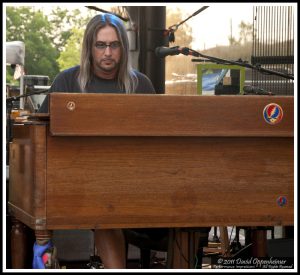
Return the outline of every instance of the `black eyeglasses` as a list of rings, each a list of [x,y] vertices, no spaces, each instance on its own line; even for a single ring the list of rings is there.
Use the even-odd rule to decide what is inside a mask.
[[[119,41],[114,41],[109,44],[107,44],[103,42],[96,42],[95,47],[100,50],[106,50],[107,47],[111,47],[109,48],[113,50],[120,48],[121,44]]]

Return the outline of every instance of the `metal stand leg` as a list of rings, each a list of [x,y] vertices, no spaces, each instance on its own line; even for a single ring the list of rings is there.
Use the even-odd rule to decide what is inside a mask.
[[[217,234],[217,227],[215,227],[217,226],[213,227],[214,231],[214,233],[212,241],[215,243],[220,243],[220,240]]]

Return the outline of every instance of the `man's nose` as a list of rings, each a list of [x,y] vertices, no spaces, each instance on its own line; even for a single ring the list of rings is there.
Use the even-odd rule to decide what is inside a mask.
[[[110,46],[106,46],[104,54],[107,55],[111,55],[112,53],[112,48],[111,50]]]

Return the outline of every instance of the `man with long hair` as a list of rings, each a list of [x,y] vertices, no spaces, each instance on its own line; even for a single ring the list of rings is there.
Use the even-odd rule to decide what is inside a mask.
[[[82,45],[80,65],[68,69],[58,74],[51,86],[50,92],[70,92],[93,93],[155,93],[154,88],[149,78],[143,74],[133,69],[130,64],[129,55],[129,43],[125,27],[119,18],[111,14],[99,14],[90,20],[85,31]],[[48,98],[47,96],[38,112],[47,112],[48,108]]]
[[[58,74],[50,88],[50,92],[68,92],[91,93],[155,93],[154,88],[148,77],[132,68],[129,61],[129,43],[125,27],[119,18],[110,14],[99,14],[90,20],[85,30],[82,47],[80,66],[76,66],[68,69]],[[125,239],[123,230],[119,229],[97,229],[95,232],[95,245],[105,268],[126,268],[126,258]],[[163,236],[162,232],[167,232],[159,229],[145,229],[145,232],[151,234],[155,238]],[[39,111],[44,113],[48,111],[48,98],[47,96]]]

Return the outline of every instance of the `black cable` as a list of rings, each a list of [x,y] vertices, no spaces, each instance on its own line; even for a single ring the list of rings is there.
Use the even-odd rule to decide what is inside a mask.
[[[190,49],[186,48],[189,50],[189,55],[191,55],[197,57],[201,57],[206,58],[211,61],[216,63],[230,65],[236,65],[252,69],[256,70],[261,73],[264,74],[275,75],[283,77],[287,79],[295,80],[294,79],[294,75],[290,74],[281,73],[276,71],[269,70],[261,67],[262,66],[258,64],[254,65],[247,63],[246,62],[241,60],[237,61],[231,61],[215,57],[205,55],[198,52],[192,49]]]
[[[192,17],[195,16],[201,12],[209,7],[210,6],[204,6],[195,12],[190,16],[184,20],[177,24],[175,24],[170,27],[169,28],[170,32],[172,30],[173,32],[177,30],[179,26],[186,22],[188,20]],[[172,28],[175,26],[175,29]]]
[[[125,18],[115,13],[111,12],[98,8],[94,6],[84,6],[86,7],[90,9],[91,9],[105,13],[108,13],[116,16],[122,20],[126,22],[130,21],[129,20],[129,18]]]
[[[180,255],[188,264],[189,262],[189,261],[182,252],[181,247],[178,242],[178,241],[176,237],[176,233],[175,236],[175,241],[180,253]]]
[[[209,7],[210,6],[204,6],[201,8],[186,19],[177,24],[175,24],[171,26],[166,30],[164,31],[164,35],[168,35],[169,41],[170,42],[175,42],[175,36],[174,34],[178,27],[184,23],[192,17],[198,14],[202,11]]]

